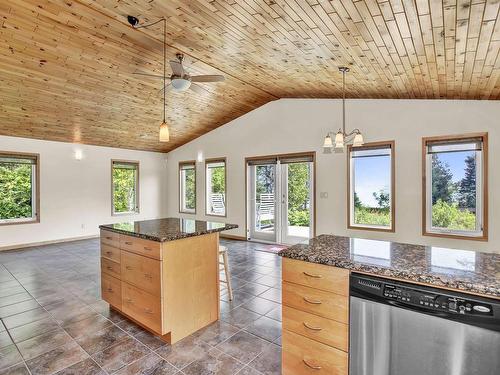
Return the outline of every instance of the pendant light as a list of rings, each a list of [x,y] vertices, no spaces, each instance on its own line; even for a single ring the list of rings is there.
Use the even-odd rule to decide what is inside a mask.
[[[159,142],[169,142],[170,137],[168,124],[166,122],[166,84],[166,23],[166,19],[164,17],[157,21],[152,23],[143,25],[139,25],[139,21],[136,17],[128,16],[127,18],[129,23],[136,29],[142,28],[146,28],[154,25],[160,22],[163,22],[163,88],[163,121],[159,128]]]
[[[352,141],[353,147],[358,147],[364,145],[364,139],[362,134],[359,129],[355,129],[348,133],[346,132],[345,115],[345,76],[348,71],[349,73],[349,68],[345,67],[339,67],[339,70],[342,74],[342,89],[343,93],[342,100],[342,128],[338,130],[335,134],[334,140],[332,143],[332,136],[333,132],[328,132],[324,140],[323,149],[324,147],[325,152],[330,153],[333,148],[337,151],[343,151],[346,144]]]

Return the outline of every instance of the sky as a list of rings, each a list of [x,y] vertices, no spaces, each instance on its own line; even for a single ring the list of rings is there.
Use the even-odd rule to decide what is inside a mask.
[[[378,205],[373,196],[373,192],[378,192],[381,190],[389,191],[390,181],[390,158],[386,156],[384,157],[373,157],[359,158],[355,159],[355,168],[356,172],[355,179],[355,190],[363,204],[370,207],[377,207]],[[453,174],[452,180],[455,182],[460,181],[464,176],[464,161],[467,155],[471,155],[473,152],[468,151],[462,152],[443,153],[439,154],[439,158],[444,162],[448,164]]]

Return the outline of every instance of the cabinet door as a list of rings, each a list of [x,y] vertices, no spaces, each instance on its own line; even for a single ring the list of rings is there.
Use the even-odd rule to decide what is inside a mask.
[[[120,280],[106,274],[101,274],[101,284],[102,298],[111,305],[117,309],[121,309],[122,301],[121,284]]]
[[[122,311],[131,317],[157,333],[162,335],[166,333],[162,331],[161,299],[138,288],[123,282],[122,283]]]

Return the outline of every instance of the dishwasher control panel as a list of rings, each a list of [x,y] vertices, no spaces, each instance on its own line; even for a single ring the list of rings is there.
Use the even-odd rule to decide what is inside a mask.
[[[385,283],[383,286],[383,296],[388,299],[402,303],[436,311],[444,311],[449,313],[479,315],[492,315],[492,306],[488,304],[461,298],[438,294],[431,293],[427,293],[417,289],[403,287],[398,285]]]

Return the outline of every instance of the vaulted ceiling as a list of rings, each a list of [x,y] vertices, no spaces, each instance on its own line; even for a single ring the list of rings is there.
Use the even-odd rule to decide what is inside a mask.
[[[341,77],[337,67],[345,65],[352,69],[347,78],[348,97],[359,98],[500,99],[500,41],[499,0],[149,0],[10,0],[0,2],[0,134],[42,139],[155,151],[168,151],[270,101],[284,97],[333,98],[341,96]],[[135,30],[127,22],[126,15],[135,15],[143,23],[167,17],[168,60],[180,52],[185,53],[190,74],[224,74],[227,80],[216,84],[203,84],[204,93],[169,93],[167,97],[167,120],[171,129],[171,142],[158,142],[158,128],[162,118],[161,80],[135,75],[136,71],[162,74],[161,27]]]

